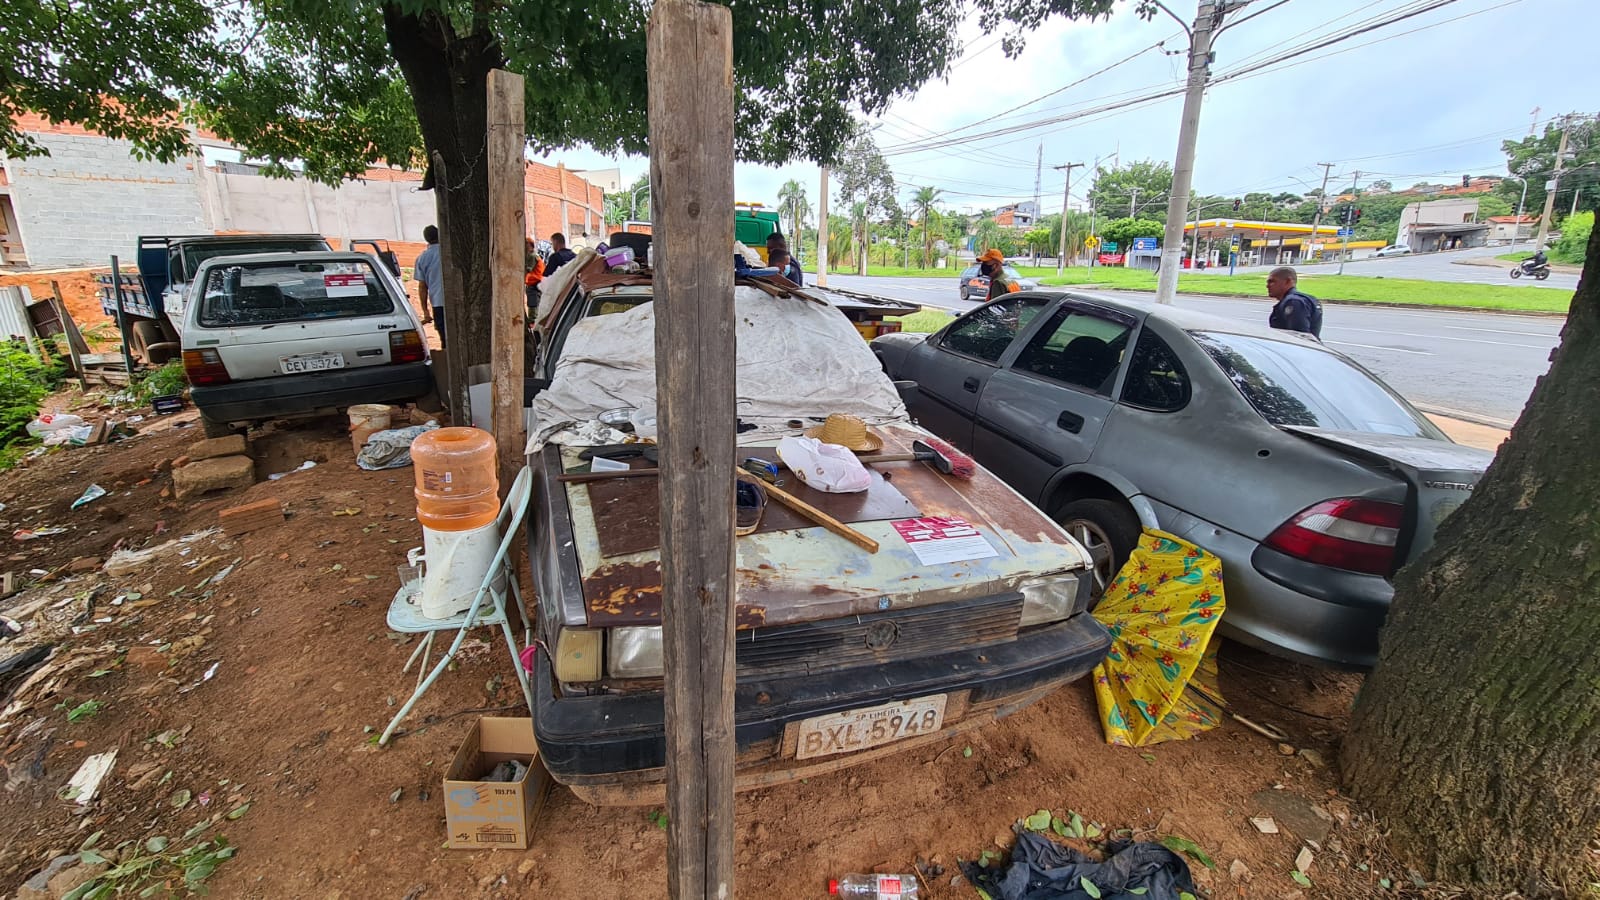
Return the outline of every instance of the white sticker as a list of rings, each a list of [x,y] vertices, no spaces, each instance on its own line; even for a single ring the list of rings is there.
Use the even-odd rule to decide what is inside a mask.
[[[964,520],[957,517],[925,517],[891,522],[892,526],[911,548],[922,565],[933,565],[994,557],[1000,555],[985,537]]]
[[[328,298],[363,297],[368,293],[364,275],[358,274],[325,274],[323,278],[325,292]]]

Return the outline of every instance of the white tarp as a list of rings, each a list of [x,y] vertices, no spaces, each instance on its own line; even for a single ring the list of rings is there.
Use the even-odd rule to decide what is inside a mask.
[[[834,414],[857,415],[873,425],[908,420],[903,402],[860,334],[839,310],[797,298],[775,298],[749,286],[736,286],[735,291],[737,358],[737,417],[762,427],[740,436],[741,442],[792,433],[785,423],[796,418],[814,426],[812,419]],[[534,428],[530,430],[528,452],[534,452],[547,442],[580,444],[622,438],[618,433],[606,437],[595,421],[600,412],[625,406],[653,410],[656,405],[655,342],[655,303],[645,303],[625,312],[585,318],[574,325],[566,339],[550,386],[534,399]]]

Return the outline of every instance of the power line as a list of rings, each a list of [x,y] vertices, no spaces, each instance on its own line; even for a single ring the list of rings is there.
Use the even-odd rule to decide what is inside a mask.
[[[1424,4],[1409,10],[1403,10],[1383,19],[1361,26],[1354,26],[1344,31],[1245,67],[1217,76],[1211,83],[1221,83],[1286,61],[1413,17],[1430,12],[1458,1],[1454,0],[1427,0]]]
[[[1225,23],[1218,33],[1225,31],[1229,28],[1241,24],[1272,10],[1284,5],[1290,0],[1277,0],[1279,1],[1235,20],[1233,22]]]

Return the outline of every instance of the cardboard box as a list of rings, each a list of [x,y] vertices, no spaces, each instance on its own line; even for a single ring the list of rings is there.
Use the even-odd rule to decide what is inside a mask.
[[[472,726],[445,775],[443,784],[449,847],[453,849],[526,849],[550,782],[550,776],[539,759],[530,718],[482,717]],[[499,763],[516,759],[528,764],[528,771],[520,782],[480,781]]]

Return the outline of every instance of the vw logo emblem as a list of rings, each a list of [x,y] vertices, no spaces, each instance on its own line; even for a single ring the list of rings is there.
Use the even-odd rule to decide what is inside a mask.
[[[887,649],[894,644],[898,636],[898,628],[893,622],[877,622],[867,628],[865,639],[866,646],[871,650],[878,651]]]

